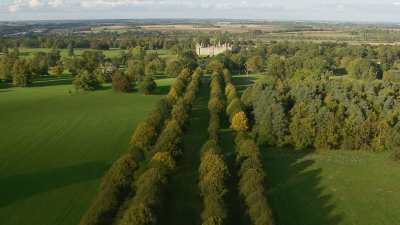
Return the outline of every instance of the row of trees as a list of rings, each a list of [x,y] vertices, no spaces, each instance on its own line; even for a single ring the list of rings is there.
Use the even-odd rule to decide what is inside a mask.
[[[253,225],[271,225],[275,224],[270,207],[267,200],[265,188],[265,174],[262,162],[259,148],[254,140],[248,133],[248,120],[241,103],[241,101],[237,94],[236,88],[231,80],[231,77],[228,70],[224,70],[224,78],[226,86],[225,91],[228,106],[226,111],[230,119],[232,128],[237,132],[235,140],[236,162],[239,168],[239,190],[247,207],[249,216]]]
[[[247,107],[254,107],[255,124],[254,129],[259,143],[278,146],[291,145],[298,149],[312,148],[321,149],[370,149],[374,150],[399,149],[400,123],[400,108],[397,100],[400,85],[396,83],[377,81],[372,82],[362,81],[333,80],[307,81],[300,82],[293,80],[281,80],[269,79],[257,84],[252,88],[247,90],[242,97],[243,101]]]
[[[164,199],[166,186],[171,175],[175,168],[177,157],[181,154],[180,145],[183,134],[184,126],[187,121],[190,110],[193,103],[200,84],[201,71],[199,70],[194,73],[191,81],[183,97],[177,99],[177,103],[172,110],[171,117],[166,126],[160,135],[152,151],[152,157],[145,172],[141,175],[135,183],[136,189],[135,195],[128,205],[126,210],[123,213],[121,219],[118,224],[128,225],[158,224],[159,220],[159,216],[165,203]]]
[[[201,161],[199,169],[199,186],[200,192],[203,198],[203,208],[201,216],[202,224],[206,225],[217,225],[226,224],[228,215],[225,197],[228,191],[226,184],[229,174],[228,168],[218,145],[218,136],[220,125],[220,118],[224,110],[222,81],[222,76],[218,73],[213,73],[210,85],[210,98],[208,106],[210,115],[209,126],[208,130],[209,134],[209,140],[202,148]]]
[[[40,77],[41,75],[45,75],[49,74],[49,69],[50,67],[54,68],[54,72],[59,76],[63,72],[63,68],[60,59],[61,59],[60,52],[56,50],[52,50],[52,51],[48,53],[40,52],[34,53],[32,57],[28,58],[24,58],[20,57],[20,53],[18,49],[14,49],[14,50],[5,55],[0,56],[0,80],[7,82],[12,82],[16,86],[20,86],[24,87],[30,85],[34,79]]]
[[[172,109],[177,101],[176,96],[168,95],[160,100],[155,108],[149,115],[146,120],[138,125],[132,137],[129,145],[130,147],[129,151],[114,163],[103,179],[100,189],[93,203],[80,221],[80,225],[102,225],[111,224],[124,201],[133,193],[132,184],[134,179],[134,175],[140,164],[153,147],[157,140],[157,137],[161,137],[160,133],[163,129],[165,122],[170,118]],[[192,95],[197,89],[190,84],[188,88],[188,95]],[[191,83],[196,83],[195,79]],[[184,93],[179,93],[180,97]],[[166,134],[166,131],[161,134]],[[171,122],[169,126],[173,125]]]
[[[176,38],[172,38],[162,34],[154,35],[151,33],[147,34],[119,34],[115,33],[71,34],[65,35],[60,33],[58,34],[40,34],[21,36],[22,37],[4,38],[0,39],[0,49],[19,47],[28,48],[49,48],[66,49],[70,47],[77,48],[103,50],[107,50],[111,48],[129,49],[138,46],[140,46],[150,50],[163,49],[171,48],[179,43]]]

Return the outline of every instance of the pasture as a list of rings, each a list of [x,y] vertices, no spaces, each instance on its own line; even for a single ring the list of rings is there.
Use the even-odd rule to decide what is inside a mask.
[[[167,91],[172,79],[157,80],[159,86],[154,96],[143,96],[137,93],[118,94],[113,92],[108,85],[101,90],[89,93],[75,93],[73,86],[69,84],[60,84],[47,86],[39,85],[29,88],[14,88],[0,89],[0,115],[1,119],[0,128],[3,132],[0,136],[0,182],[2,193],[2,197],[0,201],[0,224],[5,225],[39,224],[44,225],[76,225],[95,195],[101,178],[114,160],[126,150],[131,136],[136,126],[153,108],[155,104]]]
[[[295,225],[305,224],[310,225],[348,225],[352,224],[373,225],[391,225],[400,223],[400,196],[398,192],[400,176],[400,165],[394,161],[389,153],[375,153],[355,151],[334,151],[315,153],[294,152],[289,150],[279,150],[267,148],[262,148],[266,170],[268,187],[268,196],[278,224]]]

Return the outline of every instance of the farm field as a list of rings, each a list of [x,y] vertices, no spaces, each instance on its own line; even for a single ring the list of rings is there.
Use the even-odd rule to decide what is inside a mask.
[[[0,89],[0,116],[2,120],[0,128],[3,132],[0,136],[1,149],[0,154],[0,184],[2,188],[2,197],[0,201],[0,224],[5,225],[37,224],[44,225],[75,225],[88,207],[96,193],[101,178],[114,160],[126,150],[131,136],[135,127],[153,108],[155,104],[168,89],[172,79],[157,80],[159,86],[154,96],[143,96],[137,93],[120,94],[114,93],[108,85],[101,90],[89,93],[68,92],[74,89],[72,85],[58,85],[41,87]]]
[[[400,223],[400,197],[398,191],[400,176],[400,168],[397,162],[393,161],[389,153],[375,153],[351,151],[334,151],[308,154],[295,152],[287,150],[271,150],[267,148],[262,148],[263,157],[267,175],[268,193],[271,207],[274,211],[277,224],[294,225],[308,224],[313,225],[323,224],[328,225],[350,225],[354,224],[371,225],[391,225]]]

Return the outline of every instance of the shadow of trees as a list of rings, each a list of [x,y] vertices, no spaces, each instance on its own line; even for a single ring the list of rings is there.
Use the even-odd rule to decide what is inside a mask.
[[[306,158],[307,153],[297,153],[284,150],[276,151],[267,151],[262,147],[263,158],[267,176],[267,184],[268,198],[276,220],[276,225],[338,225],[342,220],[342,215],[336,215],[333,211],[336,207],[331,195],[326,193],[321,185],[321,169],[312,167],[315,161]]]
[[[91,162],[87,163],[71,166],[47,170],[28,174],[24,174],[0,178],[1,195],[0,202],[0,208],[9,205],[16,201],[25,199],[39,193],[42,193],[65,186],[99,178],[103,176],[103,175],[110,165],[104,162]]]
[[[242,92],[243,91],[250,86],[255,82],[256,78],[252,77],[249,77],[245,75],[241,75],[243,76],[235,76],[233,79],[233,81],[236,87],[238,92]]]
[[[169,85],[165,85],[163,86],[158,86],[154,92],[153,91],[152,95],[164,95],[168,94],[170,87]]]
[[[64,79],[60,79],[54,78],[56,79],[49,79],[45,80],[35,81],[32,83],[31,87],[39,87],[50,86],[65,85],[72,84],[73,79],[71,78],[67,79],[63,78]]]
[[[168,188],[168,199],[167,197],[168,206],[163,213],[162,224],[167,225],[201,225],[201,220],[200,216],[202,211],[202,198],[199,193],[198,179],[199,177],[198,170],[200,163],[202,145],[208,140],[208,133],[207,131],[209,118],[207,105],[209,97],[208,89],[206,86],[202,86],[193,107],[183,141],[183,154],[178,163],[176,172],[169,183]]]

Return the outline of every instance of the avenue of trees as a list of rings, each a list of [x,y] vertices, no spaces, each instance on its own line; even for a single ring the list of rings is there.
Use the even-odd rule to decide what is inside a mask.
[[[134,178],[140,163],[148,158],[156,152],[160,152],[157,157],[163,158],[168,156],[162,154],[162,148],[168,145],[174,149],[179,140],[175,135],[180,133],[181,127],[176,125],[183,124],[181,120],[187,118],[180,114],[186,114],[197,93],[201,75],[201,71],[197,70],[193,75],[190,82],[184,78],[178,77],[177,81],[172,85],[171,89],[179,85],[184,85],[181,89],[182,91],[173,95],[169,94],[160,100],[153,111],[151,112],[146,120],[138,125],[131,139],[129,151],[118,159],[112,166],[103,179],[100,190],[91,206],[81,220],[79,225],[104,225],[112,223],[117,213],[122,205],[133,192],[132,185],[136,182]],[[185,80],[185,82],[180,81]]]
[[[177,98],[171,113],[171,117],[167,122],[156,142],[151,152],[151,158],[147,168],[134,183],[136,191],[134,196],[127,206],[127,208],[123,213],[121,219],[118,224],[130,225],[157,224],[162,209],[166,207],[165,196],[166,185],[171,175],[175,169],[176,160],[181,154],[181,142],[186,123],[190,113],[191,107],[195,99],[195,96],[199,89],[200,81],[202,73],[199,69],[193,75],[191,79],[185,81],[188,85],[184,95]]]
[[[239,191],[246,205],[248,214],[250,219],[254,225],[271,225],[275,224],[269,204],[266,196],[265,183],[265,177],[266,177],[263,164],[261,160],[260,150],[257,144],[249,132],[249,123],[241,101],[238,96],[236,88],[233,84],[229,70],[224,69],[225,93],[227,104],[226,112],[231,122],[231,128],[236,131],[235,145],[236,163],[239,168]]]
[[[203,207],[201,215],[202,225],[218,225],[227,224],[227,219],[228,215],[226,203],[226,195],[228,191],[227,184],[226,184],[229,174],[228,168],[224,160],[224,158],[218,143],[218,135],[222,116],[224,111],[223,92],[223,79],[220,73],[213,73],[210,85],[210,99],[208,105],[210,115],[208,133],[209,131],[209,139],[202,148],[201,153],[201,161],[199,169],[199,187],[201,195],[203,199]]]
[[[167,174],[166,169],[171,168],[179,149],[178,148],[185,120],[198,91],[202,74],[201,70],[196,70],[191,77],[187,78],[178,77],[176,82],[172,85],[171,90],[179,85],[184,85],[180,90],[173,95],[169,94],[160,100],[154,110],[151,112],[146,120],[138,125],[131,139],[129,152],[117,159],[114,163],[103,179],[100,189],[94,201],[80,221],[80,225],[100,225],[111,224],[122,205],[134,192],[139,193],[140,191],[147,192],[137,196],[142,196],[136,201],[141,201],[146,198],[147,194],[156,194],[157,190],[147,188],[158,188],[157,185],[162,183],[163,176]],[[141,162],[149,160],[152,158],[150,164],[155,167],[147,171],[137,183],[139,186],[135,188],[131,186],[136,182],[134,178]],[[130,220],[128,214],[125,220]],[[154,174],[151,172],[159,172],[160,174]],[[164,163],[170,166],[165,167]],[[148,182],[150,186],[146,186]]]

